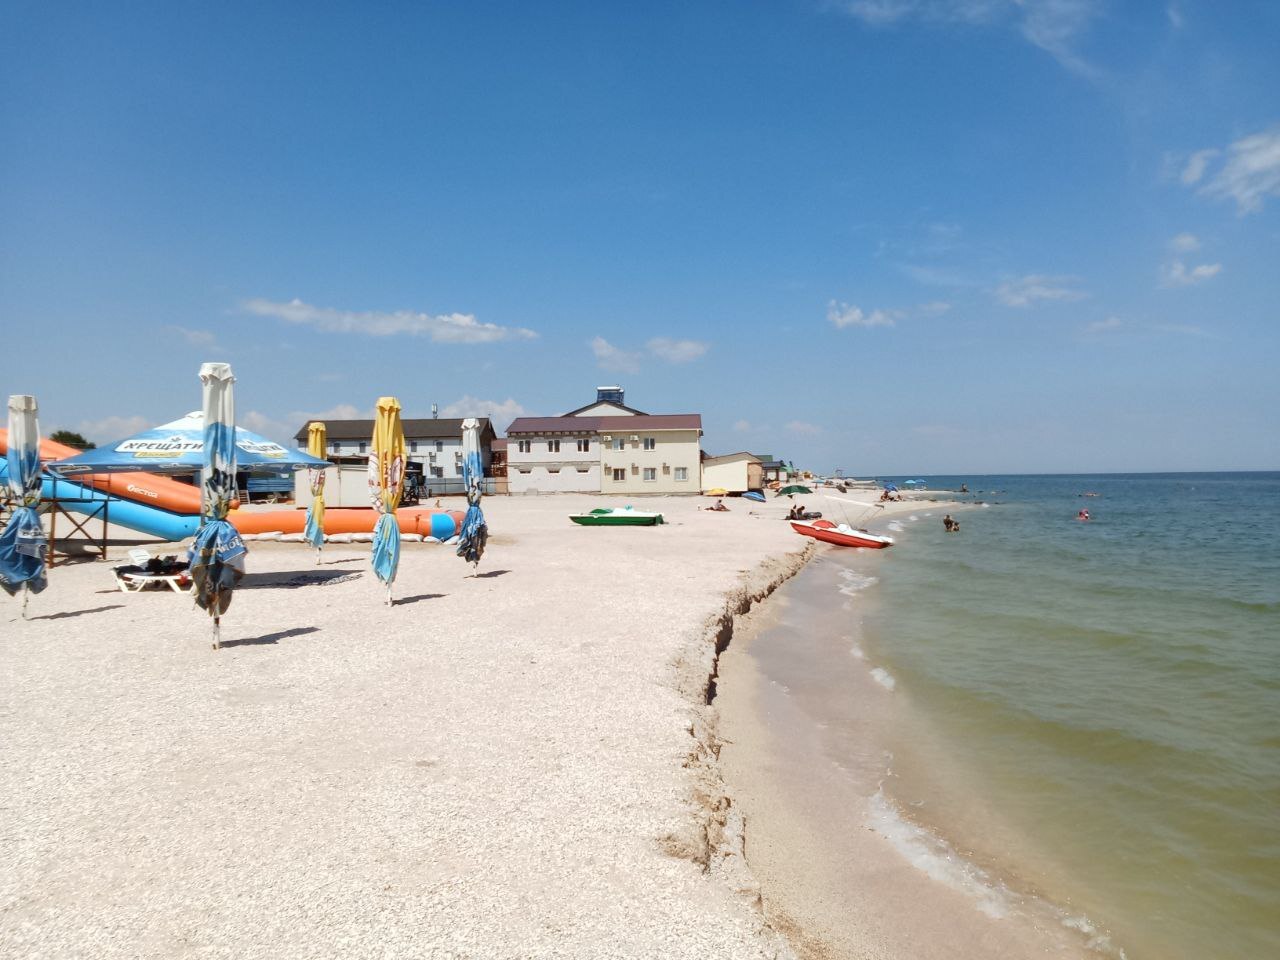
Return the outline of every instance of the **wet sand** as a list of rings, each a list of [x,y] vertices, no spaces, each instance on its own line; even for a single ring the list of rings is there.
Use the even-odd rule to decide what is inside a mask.
[[[786,932],[802,958],[1088,957],[1085,938],[1052,915],[917,827],[881,787],[894,776],[893,759],[882,747],[893,724],[901,723],[904,700],[892,677],[868,662],[858,643],[860,612],[875,599],[869,580],[877,575],[877,554],[822,551],[799,576],[783,586],[765,605],[740,621],[730,647],[721,657],[716,707],[721,765],[728,789],[744,816],[747,862],[761,886],[765,913],[772,925]]]

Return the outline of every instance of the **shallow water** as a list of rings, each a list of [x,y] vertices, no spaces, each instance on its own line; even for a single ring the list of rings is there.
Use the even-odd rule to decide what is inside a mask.
[[[841,586],[873,589],[857,651],[879,685],[892,691],[902,716],[885,745],[894,759],[883,788],[886,814],[925,828],[999,883],[1055,906],[1064,922],[1088,931],[1097,950],[1134,959],[1280,957],[1280,474],[929,478],[931,487],[967,486],[992,506],[959,512],[961,533],[945,534],[940,511],[928,504],[900,521],[899,543],[892,550],[832,558],[849,570]],[[1088,523],[1073,519],[1082,506],[1092,511]]]

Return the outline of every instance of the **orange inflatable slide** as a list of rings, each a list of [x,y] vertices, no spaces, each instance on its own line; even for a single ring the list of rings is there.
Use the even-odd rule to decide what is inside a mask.
[[[140,472],[77,475],[74,480],[53,477],[46,471],[42,491],[47,499],[57,498],[63,508],[82,513],[96,513],[104,500],[108,502],[110,522],[173,542],[193,536],[199,527],[200,495],[198,488],[167,477]],[[241,534],[303,533],[306,510],[248,511],[234,508],[227,518]],[[455,535],[460,528],[464,512],[423,508],[402,508],[395,513],[402,534],[418,534],[445,540]],[[374,509],[332,508],[325,510],[325,534],[372,533],[378,515]],[[41,458],[44,463],[72,456],[79,450],[44,438],[41,442]],[[0,427],[0,458],[7,452],[7,430]],[[0,459],[0,475],[7,475],[4,463]]]

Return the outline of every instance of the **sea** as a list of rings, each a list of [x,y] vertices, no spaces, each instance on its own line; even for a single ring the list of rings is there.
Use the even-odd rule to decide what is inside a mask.
[[[787,630],[817,629],[829,641],[773,658],[791,685],[847,668],[866,672],[893,710],[893,722],[879,727],[885,770],[870,801],[870,820],[912,863],[972,892],[976,908],[995,916],[1038,911],[1039,920],[1074,930],[1090,952],[1130,960],[1247,960],[1280,956],[1280,473],[924,477],[931,491],[969,490],[957,533],[945,532],[942,508],[923,500],[916,511],[868,526],[895,534],[896,546],[880,551],[829,549],[797,576],[803,596],[823,592],[831,602],[804,623],[791,614]],[[827,752],[865,752],[866,744],[829,742]],[[828,503],[833,518],[862,508]]]

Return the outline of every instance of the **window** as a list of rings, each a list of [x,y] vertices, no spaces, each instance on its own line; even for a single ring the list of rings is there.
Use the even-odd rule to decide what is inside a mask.
[[[410,452],[414,453],[418,452],[418,441],[410,441]]]
[[[656,468],[650,467],[643,468],[643,481],[656,481]]]
[[[441,440],[436,440],[435,443],[435,447],[437,452],[444,452],[444,442]]]
[[[433,466],[430,468],[431,472],[431,477],[443,479],[443,468],[439,466]]]
[[[650,452],[656,448],[656,439],[652,437],[645,437],[643,440],[643,449]]]
[[[625,481],[626,476],[626,472],[625,468],[614,468],[612,471],[612,481],[619,482]]]
[[[335,453],[339,453],[341,449],[341,444],[337,441],[333,441],[331,444],[331,452]]]
[[[367,453],[367,442],[361,441],[358,448],[359,453]]]
[[[549,440],[547,443],[548,452],[555,453],[560,452],[560,440]]]
[[[620,451],[625,449],[625,438],[621,437],[615,437],[611,443],[611,449]]]
[[[676,467],[674,471],[674,481],[687,481],[687,467]]]
[[[531,441],[525,440],[520,440],[518,443],[518,452],[523,453],[527,453],[531,452]]]
[[[590,439],[577,439],[577,452],[589,452],[590,448]]]

